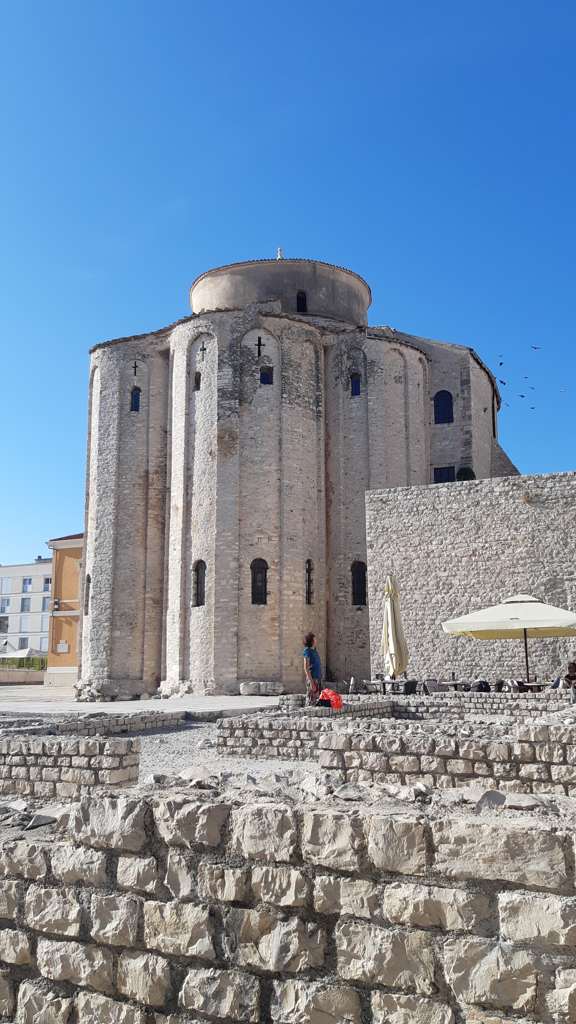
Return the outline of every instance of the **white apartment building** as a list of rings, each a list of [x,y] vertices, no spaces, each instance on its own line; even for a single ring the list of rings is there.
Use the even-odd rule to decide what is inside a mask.
[[[12,565],[0,565],[0,652],[5,653],[31,648],[43,652],[48,651],[52,572],[52,559],[39,556],[31,563]]]

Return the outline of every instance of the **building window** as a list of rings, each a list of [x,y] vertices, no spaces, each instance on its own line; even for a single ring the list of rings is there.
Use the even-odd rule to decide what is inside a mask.
[[[134,386],[131,391],[130,404],[130,412],[140,412],[141,390],[138,386]]]
[[[195,607],[205,606],[205,591],[206,569],[206,564],[202,559],[195,562],[193,569],[194,575],[194,594],[193,601]]]
[[[39,650],[42,652],[48,652],[48,637],[46,636],[42,636],[44,637],[40,637]]]
[[[30,612],[31,608],[31,597],[22,597],[20,604],[20,612]]]
[[[10,598],[0,598],[0,614],[9,613],[10,605]]]
[[[313,601],[313,563],[311,559],[307,559],[305,565],[305,601],[307,605],[312,605]]]
[[[352,397],[358,397],[361,393],[361,375],[355,372],[350,374],[350,393]]]
[[[11,594],[11,577],[0,577],[0,594]]]
[[[267,605],[267,578],[268,566],[265,560],[261,559],[255,559],[251,564],[251,600],[253,605]]]
[[[463,466],[458,469],[456,476],[456,481],[463,481],[474,480],[476,479],[476,475],[472,467],[467,466]]]
[[[351,567],[352,591],[352,604],[356,606],[364,606],[367,604],[366,567],[366,563],[359,561],[354,561]]]
[[[455,466],[446,466],[444,467],[434,467],[434,483],[454,482],[456,478],[455,473]]]
[[[497,429],[496,406],[496,402],[494,397],[492,400],[492,433],[494,438],[498,437],[497,436]]]
[[[454,421],[453,410],[453,400],[451,392],[444,390],[439,390],[434,397],[434,420],[435,424],[440,424],[451,423]]]
[[[31,592],[32,588],[32,578],[23,578],[22,583],[22,593],[27,593]]]
[[[84,606],[83,611],[84,615],[88,615],[90,610],[91,583],[91,578],[90,574],[87,574],[85,579],[84,600]]]
[[[201,388],[201,372],[197,371],[196,370],[194,377],[194,389],[197,393]]]
[[[0,616],[0,635],[7,635],[9,630],[9,619],[7,615],[3,615],[5,616]]]
[[[260,383],[263,385],[273,385],[273,367],[265,366],[267,367],[262,366],[260,369]]]
[[[298,291],[296,301],[296,309],[298,313],[307,313],[307,296],[305,291]]]
[[[18,650],[26,650],[29,646],[29,637],[25,636],[20,636],[18,642]]]
[[[42,615],[41,620],[40,631],[43,633],[47,633],[49,629],[49,615]]]
[[[44,593],[50,593],[52,581],[52,577],[44,577],[43,582],[43,588],[42,588]]]
[[[49,597],[43,597],[42,600],[42,605],[41,610],[44,612],[49,611],[50,599]]]
[[[20,621],[19,632],[29,632],[30,628],[30,615],[20,615]]]

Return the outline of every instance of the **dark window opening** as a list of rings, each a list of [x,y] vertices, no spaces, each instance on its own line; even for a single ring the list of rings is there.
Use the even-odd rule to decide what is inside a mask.
[[[90,610],[91,583],[91,578],[90,574],[87,574],[85,579],[84,602],[84,615],[88,615]]]
[[[351,565],[352,589],[352,604],[356,606],[365,606],[367,603],[367,579],[366,575],[367,571],[365,562],[356,561]]]
[[[361,375],[355,372],[350,374],[350,393],[352,397],[358,397],[361,393]]]
[[[273,367],[265,366],[267,367],[262,366],[260,369],[260,383],[263,385],[273,385]]]
[[[307,297],[306,292],[302,291],[297,292],[296,306],[297,312],[302,313],[307,313]]]
[[[492,404],[492,429],[493,437],[496,438],[497,436],[497,429],[496,406],[496,402],[493,397]]]
[[[267,578],[268,566],[265,560],[261,559],[255,559],[251,564],[251,603],[254,605],[267,605]]]
[[[131,391],[130,408],[130,412],[140,412],[141,390],[138,386],[134,386]]]
[[[453,398],[451,393],[446,390],[439,390],[434,397],[434,420],[435,424],[451,423],[454,421],[453,410]]]
[[[195,607],[205,606],[205,591],[206,569],[206,564],[202,559],[195,562],[193,569],[194,575],[194,589],[193,602]]]
[[[307,605],[312,605],[313,601],[313,561],[307,558],[305,565],[305,601]]]
[[[195,371],[194,382],[194,389],[195,391],[199,391],[201,387],[201,373],[197,371],[196,373]]]
[[[476,480],[476,475],[472,467],[468,466],[463,466],[458,469],[456,476],[456,481]]]
[[[456,478],[455,473],[455,466],[447,466],[445,467],[434,467],[434,483],[454,482]]]

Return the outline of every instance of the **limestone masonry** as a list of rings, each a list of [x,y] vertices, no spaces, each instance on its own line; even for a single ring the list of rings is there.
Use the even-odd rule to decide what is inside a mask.
[[[368,327],[369,286],[352,271],[311,260],[262,260],[222,267],[202,275],[191,288],[192,316],[150,334],[121,339],[95,346],[91,364],[81,676],[78,693],[87,700],[161,693],[237,692],[242,681],[270,680],[290,691],[302,686],[301,639],[303,631],[314,630],[331,677],[370,675],[369,629],[366,584],[365,491],[446,480],[496,477],[517,472],[497,443],[498,392],[493,376],[471,349],[411,336],[387,327]]]
[[[373,491],[366,496],[372,660],[373,673],[382,670],[380,642],[382,631],[384,582],[388,573],[395,574],[401,594],[402,618],[410,655],[409,672],[414,677],[486,679],[525,678],[524,651],[521,641],[486,641],[449,637],[441,631],[440,622],[475,609],[487,607],[517,593],[528,593],[549,604],[563,608],[576,608],[576,472],[537,476],[521,476],[430,486]],[[529,640],[531,672],[544,682],[561,674],[568,660],[576,660],[576,639]]]

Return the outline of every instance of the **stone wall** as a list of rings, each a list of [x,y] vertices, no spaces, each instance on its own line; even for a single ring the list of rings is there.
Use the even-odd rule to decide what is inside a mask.
[[[470,716],[511,716],[515,718],[533,718],[570,709],[570,696],[567,691],[547,690],[540,694],[524,693],[485,693],[463,692],[440,694],[433,694],[429,696],[417,695],[405,697],[395,696],[391,698],[393,717],[400,719],[443,719],[447,716],[464,719]]]
[[[543,793],[576,796],[576,726],[517,725],[510,737],[496,729],[436,723],[425,730],[413,727],[388,729],[385,724],[372,732],[352,726],[318,735],[319,763],[334,784],[349,782],[370,782],[414,785],[420,782],[432,787],[448,788],[473,784],[506,792]]]
[[[221,716],[218,712],[163,711],[128,714],[71,714],[60,716],[49,715],[33,717],[25,713],[0,714],[0,734],[13,733],[32,735],[43,735],[48,731],[52,734],[82,736],[111,736],[160,730],[180,729],[194,720],[212,721]]]
[[[380,640],[382,632],[384,583],[387,573],[393,573],[398,581],[402,617],[410,655],[409,673],[416,678],[483,678],[525,678],[524,653],[522,641],[480,641],[446,636],[440,622],[497,603],[517,593],[530,594],[551,605],[576,609],[576,578],[573,567],[576,556],[576,473],[543,476],[517,477],[377,491],[367,494],[367,522],[372,673],[382,670]],[[576,650],[576,639],[529,640],[531,672],[543,680],[556,677]]]
[[[128,786],[138,781],[140,741],[136,739],[71,738],[61,739],[50,737],[13,736],[0,739],[0,794],[48,798],[77,798],[99,786]]]
[[[0,1015],[23,1024],[49,1020],[50,1024],[183,1024],[192,1020],[273,1024],[507,1024],[513,1021],[570,1024],[576,1012],[576,914],[573,828],[560,820],[551,824],[526,814],[513,817],[436,815],[413,807],[396,810],[324,803],[301,806],[271,801],[232,805],[214,794],[161,794],[151,800],[103,797],[83,801],[69,816],[70,839],[4,843],[0,848]]]

